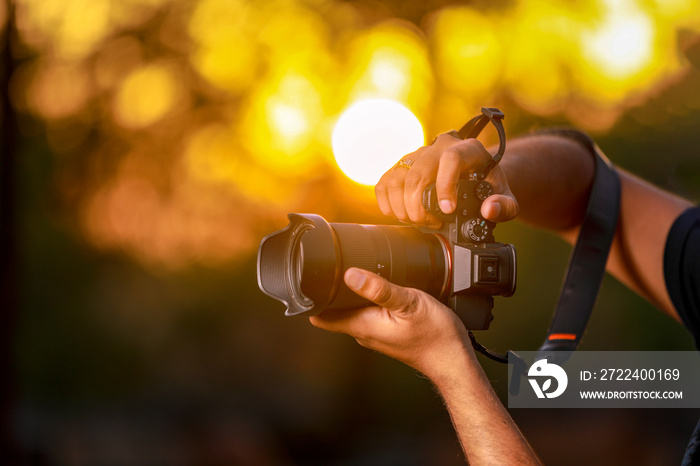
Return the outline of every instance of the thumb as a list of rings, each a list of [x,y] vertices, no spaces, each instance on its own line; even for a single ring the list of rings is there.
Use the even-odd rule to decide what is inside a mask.
[[[514,219],[517,215],[519,210],[519,206],[516,200],[512,196],[501,194],[495,194],[485,200],[481,207],[481,214],[486,219],[498,223],[505,222]]]
[[[391,283],[385,279],[375,274],[365,270],[357,268],[349,268],[345,273],[344,278],[346,285],[354,292],[380,306],[390,309],[405,309],[415,306],[415,295],[407,289]]]

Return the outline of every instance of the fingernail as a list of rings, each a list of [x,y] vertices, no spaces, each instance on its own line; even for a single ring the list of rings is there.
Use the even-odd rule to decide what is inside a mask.
[[[351,268],[346,271],[344,278],[346,284],[350,289],[357,290],[361,289],[364,284],[366,280],[365,274],[354,268]]]
[[[448,199],[443,199],[439,201],[440,210],[441,209],[443,213],[450,213],[452,212],[454,208],[452,202]]]

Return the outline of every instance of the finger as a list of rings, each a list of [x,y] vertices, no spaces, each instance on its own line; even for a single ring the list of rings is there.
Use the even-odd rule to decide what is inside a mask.
[[[391,170],[384,173],[377,184],[375,186],[375,195],[379,209],[385,215],[391,217],[396,218],[391,206],[389,199],[387,186],[388,180],[392,170]]]
[[[404,196],[404,182],[408,169],[404,167],[399,167],[392,170],[386,180],[386,195],[391,211],[396,218],[403,221],[409,221],[405,207]]]
[[[457,186],[462,173],[479,169],[491,156],[481,143],[475,139],[468,139],[454,145],[442,153],[440,159],[436,177],[436,190],[439,204],[442,211],[446,213],[452,213],[456,205],[457,190]]]
[[[441,154],[439,165],[436,175],[436,190],[440,209],[445,213],[452,213],[455,208],[457,199],[457,186],[462,169],[462,162],[460,153],[457,148],[452,147]]]
[[[440,221],[428,213],[423,205],[423,191],[435,180],[440,154],[437,152],[425,155],[419,159],[408,172],[404,180],[404,203],[408,216],[413,223],[419,224],[439,226]]]
[[[481,210],[482,216],[486,219],[497,223],[509,221],[515,218],[519,211],[519,206],[516,199],[510,194],[495,194],[486,199],[482,205]]]
[[[415,296],[407,290],[391,283],[375,274],[362,269],[350,268],[345,273],[345,282],[348,287],[359,295],[379,305],[353,309],[334,310],[330,309],[309,318],[312,325],[325,330],[347,334],[356,338],[362,345],[368,334],[377,333],[377,327],[386,317],[386,311],[382,309],[402,311],[415,308]]]
[[[314,326],[328,331],[353,335],[358,332],[358,327],[362,326],[363,321],[362,316],[367,308],[358,308],[356,309],[345,309],[341,310],[335,309],[328,309],[315,316],[311,316],[309,320]]]
[[[362,269],[356,268],[350,268],[345,272],[344,279],[346,284],[352,291],[374,303],[390,310],[405,310],[412,309],[416,304],[416,297],[409,289],[398,286],[377,275]]]
[[[435,181],[442,152],[449,147],[462,141],[451,133],[441,133],[429,146],[425,146],[414,153],[418,155],[414,164],[407,174],[404,181],[404,204],[410,220],[414,223],[434,228],[439,228],[443,222],[426,210],[423,204],[423,193],[427,186]]]

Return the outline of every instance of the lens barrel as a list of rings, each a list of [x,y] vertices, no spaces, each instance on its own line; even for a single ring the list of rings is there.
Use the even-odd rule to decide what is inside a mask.
[[[289,214],[290,223],[287,227],[264,238],[261,243],[258,256],[258,282],[262,291],[285,304],[287,308],[286,315],[295,315],[305,313],[316,314],[325,309],[348,309],[368,305],[368,301],[348,289],[344,283],[343,277],[346,270],[351,267],[358,267],[378,274],[398,285],[420,289],[442,301],[450,292],[451,249],[446,239],[437,234],[425,233],[412,227],[334,223],[328,223],[321,216],[310,214]]]

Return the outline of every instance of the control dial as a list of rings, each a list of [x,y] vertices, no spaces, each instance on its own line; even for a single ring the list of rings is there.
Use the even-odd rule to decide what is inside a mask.
[[[462,231],[464,236],[475,242],[482,242],[486,240],[490,233],[490,227],[488,223],[483,219],[477,218],[472,218],[462,226]]]
[[[486,181],[479,181],[475,188],[475,193],[478,199],[483,201],[494,193],[492,185]]]

